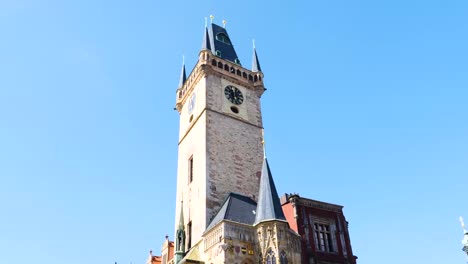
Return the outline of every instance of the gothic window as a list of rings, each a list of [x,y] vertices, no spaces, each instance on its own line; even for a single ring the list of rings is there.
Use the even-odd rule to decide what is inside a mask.
[[[216,36],[216,40],[220,41],[221,42],[225,43],[229,45],[231,45],[231,43],[229,37],[224,33],[218,33]]]
[[[283,250],[280,254],[280,264],[288,264],[287,256],[285,251]]]
[[[271,249],[268,249],[266,257],[266,264],[276,264],[276,259],[274,251],[270,248]]]
[[[333,245],[333,235],[329,224],[321,223],[314,223],[314,229],[315,241],[317,250],[327,252],[333,252],[335,251]]]

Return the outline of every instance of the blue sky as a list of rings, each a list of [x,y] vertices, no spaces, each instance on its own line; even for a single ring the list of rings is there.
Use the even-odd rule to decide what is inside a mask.
[[[217,24],[226,18],[228,30],[242,63],[250,68],[252,39],[255,39],[268,90],[261,99],[269,160],[279,193],[295,192],[305,197],[344,205],[354,252],[360,264],[421,263],[464,263],[461,247],[462,231],[458,222],[459,215],[468,216],[466,200],[468,157],[468,2],[464,0],[440,1],[370,1],[218,1],[64,1],[2,0],[0,4],[0,263],[18,263],[26,258],[40,264],[77,263],[144,263],[150,249],[158,252],[166,234],[173,238],[177,153],[178,113],[173,110],[181,62],[184,54],[188,70],[195,64],[203,36],[204,18],[213,13]]]

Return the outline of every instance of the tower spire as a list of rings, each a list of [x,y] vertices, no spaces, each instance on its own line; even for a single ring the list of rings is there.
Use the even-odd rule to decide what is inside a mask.
[[[253,49],[252,66],[252,72],[262,72],[259,60],[257,54],[255,45],[255,41],[253,39]]]
[[[262,171],[260,182],[260,186],[258,202],[256,211],[256,215],[254,225],[256,225],[262,222],[272,220],[279,220],[286,221],[281,205],[271,172],[269,166],[268,162],[265,155],[263,160]]]
[[[183,60],[181,72],[179,84],[179,88],[183,86],[185,83],[187,78],[186,78],[185,61],[184,57],[183,55]]]

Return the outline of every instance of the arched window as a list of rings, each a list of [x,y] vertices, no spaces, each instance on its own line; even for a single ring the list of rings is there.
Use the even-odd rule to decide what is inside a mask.
[[[215,61],[213,58],[212,63],[212,65],[215,66],[217,65],[216,59]]]
[[[288,264],[287,255],[286,257],[286,252],[283,250],[280,254],[280,264]]]
[[[216,35],[216,40],[217,40],[221,42],[225,43],[229,45],[231,45],[231,42],[229,38],[226,34],[221,32]]]
[[[274,251],[270,248],[271,249],[268,249],[266,257],[266,264],[276,264],[276,259]]]

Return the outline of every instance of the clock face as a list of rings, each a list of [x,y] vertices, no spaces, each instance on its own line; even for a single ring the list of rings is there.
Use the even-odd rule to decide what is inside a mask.
[[[238,105],[242,104],[244,99],[241,91],[237,88],[231,85],[229,85],[225,87],[224,92],[225,95],[228,100],[232,103]]]
[[[192,112],[195,106],[196,96],[195,92],[190,99],[188,103],[188,110],[189,114]]]

